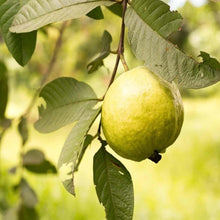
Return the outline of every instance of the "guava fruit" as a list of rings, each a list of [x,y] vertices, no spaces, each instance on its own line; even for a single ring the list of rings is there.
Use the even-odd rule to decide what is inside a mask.
[[[161,159],[159,153],[165,152],[167,147],[174,143],[180,133],[183,122],[184,114],[182,100],[178,89],[174,82],[170,83],[164,80],[149,70],[145,67],[138,67],[124,73],[115,80],[109,88],[105,96],[103,103],[101,117],[102,130],[108,144],[116,153],[125,158],[136,161],[141,161],[147,158],[152,159],[155,163]]]

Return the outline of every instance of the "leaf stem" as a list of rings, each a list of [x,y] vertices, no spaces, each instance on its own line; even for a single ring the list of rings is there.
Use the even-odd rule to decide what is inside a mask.
[[[119,42],[118,48],[116,53],[117,55],[114,68],[112,74],[108,87],[106,91],[107,93],[107,91],[113,82],[115,78],[117,71],[120,59],[124,67],[125,71],[128,71],[129,69],[124,57],[124,45],[125,27],[124,19],[125,17],[125,13],[127,8],[128,0],[123,0],[122,2],[123,10],[122,17],[121,30]],[[97,133],[99,138],[101,138],[101,120],[100,120]],[[102,99],[104,100],[106,93],[105,93]],[[112,50],[111,53],[113,52]]]
[[[110,53],[115,54],[119,53],[116,51],[110,51]]]
[[[115,78],[117,71],[120,59],[121,59],[123,65],[126,72],[129,69],[124,58],[124,44],[125,28],[125,24],[124,22],[125,14],[127,7],[128,0],[123,0],[122,4],[123,8],[122,18],[121,31],[119,43],[118,47],[116,60],[114,69],[108,87],[108,89],[113,82]]]
[[[108,87],[108,89],[113,82],[115,78],[117,71],[120,59],[120,55],[117,54],[116,60],[114,68],[111,79],[110,80]]]
[[[128,71],[129,69],[128,65],[127,64],[123,54],[120,54],[120,59],[124,67],[125,71]]]

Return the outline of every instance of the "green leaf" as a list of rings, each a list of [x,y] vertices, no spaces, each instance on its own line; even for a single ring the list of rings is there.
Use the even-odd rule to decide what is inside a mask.
[[[55,174],[57,173],[57,169],[56,169],[55,165],[54,165],[49,161],[45,159],[42,163],[38,164],[27,164],[24,166],[27,170],[36,174]]]
[[[94,183],[96,187],[96,191],[100,202],[104,205],[107,219],[110,220],[120,219],[121,220],[132,220],[133,214],[134,200],[133,189],[133,185],[131,177],[128,171],[120,161],[119,161],[106,151],[104,147],[102,146],[99,151],[95,154],[94,159],[94,164],[93,168],[94,176]]]
[[[20,135],[22,139],[22,145],[25,145],[28,139],[29,135],[27,123],[27,119],[25,117],[21,117],[20,121],[18,125],[18,130]]]
[[[75,172],[78,171],[79,166],[86,150],[89,145],[90,145],[93,140],[94,137],[90,135],[86,135],[84,142],[79,155],[77,161],[77,162],[74,169]]]
[[[96,8],[91,11],[87,14],[87,16],[96,20],[100,20],[104,18],[104,16],[102,12],[101,7],[100,6]]]
[[[23,165],[38,165],[42,163],[45,159],[44,153],[41,151],[37,149],[32,149],[30,150],[24,154],[23,159]]]
[[[61,153],[59,159],[58,164],[58,168],[60,172],[62,182],[67,191],[72,194],[75,195],[74,179],[74,173],[78,167],[81,160],[86,147],[89,145],[89,142],[86,135],[91,126],[96,118],[100,112],[100,108],[95,110],[89,109],[87,109],[86,113],[85,111],[79,122],[74,126],[65,142]]]
[[[101,51],[99,55],[90,62],[89,63],[87,66],[88,70],[88,73],[91,73],[95,71],[101,66],[103,65],[103,59],[105,59],[110,53],[110,48],[112,40],[112,38],[109,32],[105,30],[103,34],[102,39]]]
[[[205,52],[201,51],[199,56],[203,58],[203,64],[207,65],[211,67],[212,67],[212,68],[217,70],[220,71],[220,63],[216,60],[218,59],[212,58],[211,58],[209,54]]]
[[[148,21],[143,19],[145,16],[140,16],[140,11],[132,6],[127,9],[125,19],[125,24],[128,29],[128,39],[132,49],[137,58],[144,61],[147,68],[161,76],[163,78],[169,81],[175,81],[180,87],[185,88],[193,88],[191,89],[202,88],[214,84],[220,80],[220,71],[208,62],[204,62],[200,63],[189,57],[181,51],[175,46],[173,44],[166,40],[153,29],[148,25]],[[143,0],[137,0],[133,2],[143,2]]]
[[[12,33],[9,31],[9,27],[10,27],[14,18],[14,17],[22,6],[22,2],[24,3],[28,1],[6,0],[0,0],[0,26],[3,38],[8,48],[8,49],[16,61],[22,66],[24,66],[30,59],[34,51],[36,43],[36,31],[30,33],[22,34],[16,34]]]
[[[0,63],[0,120],[3,119],[5,119],[5,111],[7,106],[8,98],[8,84],[7,69],[5,65],[1,60]]]
[[[37,149],[32,149],[25,153],[25,154],[23,157],[23,166],[29,171],[39,174],[56,173],[57,173],[56,167],[49,161],[45,158],[45,156],[43,152]]]
[[[42,104],[39,108],[39,112],[40,118],[35,124],[35,128],[39,131],[45,133],[54,131],[68,124],[78,121],[89,111],[96,105],[99,100],[97,99],[96,95],[91,87],[84,82],[80,82],[72,78],[68,77],[61,77],[49,83],[44,87],[40,93],[40,97],[44,99],[46,103],[46,108]]]
[[[155,31],[162,36],[166,38],[168,36],[172,33],[176,31],[178,31],[181,26],[182,22],[182,17],[179,13],[175,11],[171,12],[170,9],[169,5],[159,0],[133,0],[132,3],[132,7],[144,22],[145,22]]]
[[[19,185],[21,194],[22,204],[23,204],[27,207],[31,208],[35,207],[38,202],[37,196],[33,189],[30,186],[26,180],[22,178],[20,183]]]
[[[22,204],[19,206],[18,215],[18,220],[38,220],[40,219],[38,214],[35,208],[31,208],[26,206]]]
[[[114,2],[106,0],[73,0],[65,1],[43,0],[30,0],[27,4],[23,6],[17,15],[16,15],[11,27],[10,31],[18,33],[25,32],[29,32],[37,29],[51,23],[68,20],[71,19],[75,19],[87,14],[95,8],[102,5],[105,6],[111,6]]]
[[[114,4],[110,6],[107,7],[107,9],[108,9],[113,13],[119,16],[120,17],[122,17],[123,9],[122,4],[115,3],[117,4]]]

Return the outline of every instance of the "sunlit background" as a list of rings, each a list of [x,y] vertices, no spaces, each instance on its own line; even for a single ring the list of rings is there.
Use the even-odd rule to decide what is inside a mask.
[[[199,90],[181,90],[185,111],[185,119],[181,134],[175,143],[167,151],[159,163],[155,164],[148,160],[138,163],[123,159],[111,152],[122,161],[130,172],[134,181],[135,202],[134,220],[143,220],[147,219],[158,220],[215,220],[220,219],[220,104],[220,83],[207,88]],[[70,76],[88,82],[100,97],[103,94],[109,81],[111,72],[114,65],[115,55],[111,56],[105,60],[105,65],[93,74],[88,75],[86,66],[89,61],[96,53],[99,47],[102,34],[105,29],[111,33],[113,37],[112,49],[116,48],[119,36],[120,19],[106,10],[104,12],[106,20],[95,21],[86,17],[73,21],[65,31],[63,42],[55,68],[49,80],[62,76]],[[36,175],[25,171],[25,175],[36,192],[39,199],[37,210],[41,220],[58,220],[62,219],[87,220],[105,220],[104,208],[99,204],[94,187],[92,169],[93,156],[99,147],[99,142],[94,142],[86,152],[79,170],[75,177],[76,193],[76,198],[72,197],[64,188],[56,175]],[[201,50],[220,60],[220,4],[204,0],[176,1],[170,1],[172,10],[178,10],[184,18],[182,32],[173,35],[169,38],[189,55],[199,60],[198,56]],[[61,24],[53,24],[39,31],[36,50],[30,63],[24,68],[19,67],[11,57],[3,43],[0,44],[0,58],[6,62],[10,73],[10,89],[9,104],[6,115],[10,118],[15,118],[22,114],[29,103],[50,60],[55,42],[59,34],[59,28]],[[7,209],[14,206],[17,202],[17,197],[13,192],[12,187],[16,182],[16,175],[9,174],[8,170],[18,163],[21,140],[16,129],[16,120],[12,127],[6,134],[1,145],[0,160],[0,218]],[[33,123],[37,120],[38,114],[36,105],[32,111],[30,119],[31,127],[30,139],[27,145],[26,150],[34,147],[43,150],[48,158],[56,164],[63,144],[71,127],[69,126],[49,134],[39,134],[33,127]],[[125,53],[128,64],[130,68],[143,64],[134,58],[127,44]],[[91,134],[96,131],[97,124],[91,128]],[[124,71],[120,65],[119,72]]]
[[[184,6],[184,4],[188,1],[186,0],[177,0],[179,1],[173,0],[169,0],[168,2],[171,8],[171,10],[175,10],[180,8]],[[193,6],[198,7],[199,7],[205,4],[206,3],[208,2],[205,0],[189,0],[189,1]]]

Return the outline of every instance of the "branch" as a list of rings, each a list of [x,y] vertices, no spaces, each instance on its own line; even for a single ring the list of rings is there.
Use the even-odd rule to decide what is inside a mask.
[[[126,72],[127,70],[128,72],[129,68],[127,64],[123,54],[120,54],[120,58]]]
[[[47,80],[50,75],[51,74],[57,60],[58,54],[62,45],[62,40],[64,31],[68,24],[68,22],[63,22],[63,23],[60,29],[59,36],[56,42],[52,58],[51,59],[46,71],[45,72],[40,82],[39,89],[36,90],[34,95],[24,114],[20,116],[18,120],[20,120],[23,118],[27,118],[35,103],[38,97],[41,88]],[[23,177],[23,160],[25,149],[25,143],[23,142],[20,147],[20,154],[19,159],[18,168],[20,179],[24,178]],[[0,137],[1,139],[1,135]]]
[[[121,31],[119,43],[118,47],[116,60],[115,65],[108,87],[108,89],[113,82],[115,78],[117,71],[120,59],[122,60],[122,63],[126,72],[128,69],[128,67],[125,61],[124,56],[124,44],[125,28],[125,24],[124,22],[125,14],[127,7],[128,0],[123,0],[123,4],[122,2],[123,7],[122,22],[121,27]]]
[[[69,23],[68,21],[64,21],[60,29],[59,36],[56,42],[52,58],[51,59],[47,69],[43,75],[44,75],[40,83],[39,89],[37,89],[32,99],[23,116],[27,117],[32,109],[38,97],[39,93],[41,89],[41,88],[47,80],[50,75],[51,74],[57,60],[58,54],[62,45],[63,34],[66,27],[67,27]]]
[[[129,69],[124,58],[124,45],[125,27],[124,19],[125,17],[125,13],[127,8],[128,0],[123,0],[122,4],[123,6],[122,22],[121,27],[121,32],[120,36],[119,43],[117,51],[117,55],[115,64],[113,72],[107,89],[106,92],[107,92],[109,88],[113,82],[115,78],[120,60],[120,58],[126,72]],[[97,133],[99,138],[100,138],[101,141],[101,120],[100,120]],[[106,94],[107,93],[105,93],[102,99],[104,99],[104,98]]]

